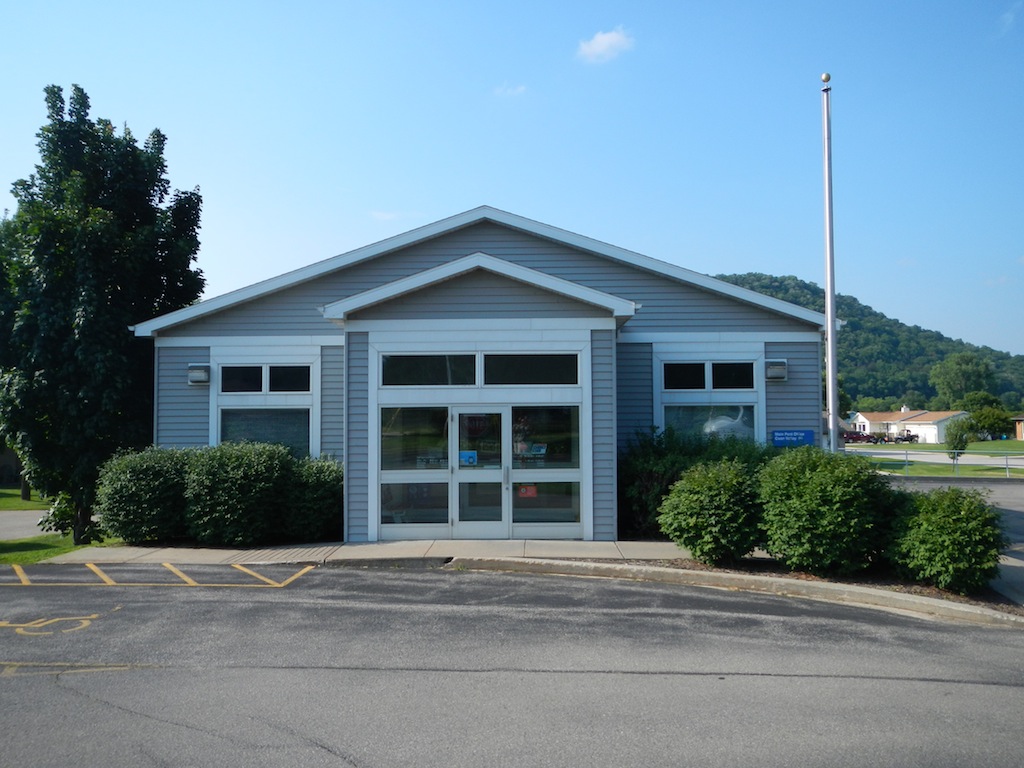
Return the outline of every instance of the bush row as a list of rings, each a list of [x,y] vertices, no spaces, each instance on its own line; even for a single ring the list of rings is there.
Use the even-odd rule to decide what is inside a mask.
[[[980,492],[951,487],[923,493],[892,489],[864,457],[830,453],[808,446],[784,451],[753,472],[736,459],[704,462],[684,471],[659,508],[660,530],[702,562],[716,565],[735,561],[759,546],[790,568],[823,575],[846,575],[875,566],[893,570],[905,578],[963,593],[979,590],[997,575],[1000,552],[1007,545],[998,514]]]
[[[150,449],[114,456],[100,469],[95,510],[105,530],[129,543],[164,542],[189,539],[209,546],[245,546],[296,541],[341,540],[343,473],[342,466],[326,459],[296,459],[283,446],[255,443],[226,443],[216,447],[195,449]]]
[[[679,433],[670,428],[663,431],[652,430],[638,433],[620,454],[618,464],[619,510],[619,537],[625,539],[657,537],[659,530],[658,516],[660,504],[683,471],[695,465],[723,459],[734,459],[752,472],[778,453],[779,449],[731,436],[724,438],[713,435],[695,435]]]

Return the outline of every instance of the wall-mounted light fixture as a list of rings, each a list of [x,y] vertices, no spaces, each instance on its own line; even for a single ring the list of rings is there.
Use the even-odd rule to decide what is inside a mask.
[[[187,380],[189,385],[208,385],[210,382],[210,364],[204,364],[190,363],[188,365]]]
[[[788,378],[788,361],[784,359],[778,359],[774,360],[765,360],[765,378],[769,381],[786,381]]]

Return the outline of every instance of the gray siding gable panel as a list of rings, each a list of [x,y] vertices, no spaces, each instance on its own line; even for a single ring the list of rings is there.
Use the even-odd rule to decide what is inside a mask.
[[[627,328],[640,331],[816,331],[814,325],[638,267],[491,222],[484,221],[390,253],[386,253],[182,325],[162,331],[162,335],[275,335],[340,333],[339,329],[320,315],[320,307],[477,252],[499,258],[641,304]]]
[[[486,318],[517,318],[527,316],[532,318],[595,317],[608,316],[608,312],[597,307],[568,299],[545,290],[483,270],[477,270],[467,274],[354,313],[349,317],[360,320],[425,319],[443,319],[457,317]]]

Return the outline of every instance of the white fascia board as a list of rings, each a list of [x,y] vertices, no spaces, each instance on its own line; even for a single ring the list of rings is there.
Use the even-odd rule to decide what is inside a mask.
[[[324,306],[322,310],[325,318],[335,320],[345,319],[348,313],[360,310],[480,269],[607,310],[616,318],[630,318],[636,313],[634,302],[593,289],[520,265],[478,252],[467,256],[412,275]]]
[[[133,326],[137,337],[155,336],[162,330],[319,277],[323,275],[416,243],[487,220],[616,260],[757,306],[824,327],[827,322],[824,315],[699,273],[574,233],[487,206],[476,208],[331,258],[143,322]]]

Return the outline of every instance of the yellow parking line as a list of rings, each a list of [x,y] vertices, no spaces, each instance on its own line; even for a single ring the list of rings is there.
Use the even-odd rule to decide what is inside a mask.
[[[269,585],[275,587],[281,587],[281,584],[259,574],[239,564],[232,564],[233,567],[264,582]]]
[[[105,585],[111,586],[115,586],[118,584],[108,576],[97,566],[91,563],[86,563],[86,567],[92,571],[102,580]]]
[[[28,586],[32,583],[29,579],[22,566],[15,564],[12,567],[16,575],[20,581],[22,586]]]
[[[279,584],[282,588],[287,586],[306,573],[315,568],[315,565],[307,565],[307,566],[289,578]]]
[[[189,586],[200,586],[200,584],[185,574],[173,565],[169,563],[163,563],[162,565],[184,581],[185,584]]]

